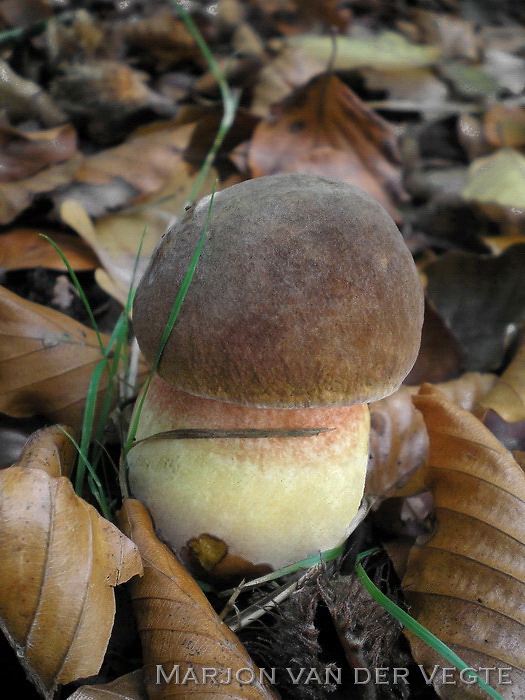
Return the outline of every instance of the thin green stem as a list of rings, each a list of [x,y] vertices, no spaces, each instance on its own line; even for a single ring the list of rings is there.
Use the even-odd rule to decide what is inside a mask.
[[[91,323],[94,330],[100,347],[103,354],[105,354],[105,350],[101,335],[100,334],[97,323],[90,305],[76,274],[60,247],[47,235],[41,233],[40,236],[50,243],[59,255],[64,263],[71,278],[87,312]]]
[[[505,700],[502,696],[490,686],[453,651],[436,636],[381,592],[368,576],[360,562],[366,557],[381,551],[377,546],[359,554],[356,559],[356,572],[366,589],[375,600],[397,620],[432,648],[446,660],[455,666],[460,672],[464,672],[470,677],[476,680],[478,685],[496,700]]]
[[[97,475],[94,471],[87,455],[75,439],[64,427],[60,426],[63,433],[71,440],[77,451],[80,459],[89,473],[91,482],[92,492],[98,503],[102,513],[106,519],[111,520],[111,514],[104,492],[102,485]]]
[[[197,264],[203,248],[210,221],[215,192],[215,187],[211,195],[204,228],[181,285],[171,309],[170,314],[164,328],[157,353],[138,403],[137,408],[134,414],[134,418],[124,448],[124,460],[126,460],[127,455],[133,444],[137,430],[141,412],[152,380],[158,366],[164,350],[176,321],[194,275]]]
[[[202,186],[206,178],[223,141],[234,122],[239,100],[239,94],[231,90],[223,73],[220,69],[211,51],[191,17],[179,3],[174,0],[170,0],[170,3],[179,14],[202,53],[212,74],[217,81],[221,95],[223,110],[221,122],[211,147],[206,156],[189,196],[189,201],[192,202]]]

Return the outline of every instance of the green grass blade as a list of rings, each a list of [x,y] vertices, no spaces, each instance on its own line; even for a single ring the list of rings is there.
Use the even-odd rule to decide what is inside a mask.
[[[62,431],[70,440],[76,448],[80,460],[89,473],[91,482],[91,490],[99,505],[101,511],[105,518],[111,521],[111,515],[108,503],[101,483],[98,477],[94,471],[87,455],[71,434],[62,426],[60,426]]]
[[[328,562],[337,559],[343,552],[345,542],[337,547],[321,552],[320,553],[293,563],[276,571],[271,572],[256,579],[253,579],[243,584],[242,589],[255,587],[259,585],[296,572],[296,571],[310,568],[322,562]]]
[[[104,353],[104,347],[97,323],[90,305],[76,274],[63,252],[60,248],[50,237],[45,234],[40,233],[39,235],[51,244],[63,261],[71,278],[88,314],[89,318],[98,340],[102,353]]]
[[[145,384],[144,390],[139,401],[124,449],[124,461],[133,444],[137,429],[140,416],[149,387],[160,360],[165,347],[174,326],[183,302],[192,281],[198,261],[202,251],[211,218],[211,215],[215,193],[215,188],[211,195],[206,220],[203,231],[200,238],[172,307],[166,324],[164,328],[157,354]]]
[[[217,81],[221,95],[223,110],[223,114],[220,125],[212,145],[206,156],[188,199],[192,202],[206,178],[224,138],[233,124],[237,110],[240,95],[232,92],[209,47],[191,17],[182,6],[182,5],[174,0],[170,0],[170,3],[179,14],[188,30],[192,36],[206,61],[211,73]]]
[[[98,394],[98,388],[103,373],[106,368],[107,361],[105,357],[96,366],[91,375],[86,396],[86,400],[84,410],[81,437],[81,452],[85,455],[87,455],[91,439],[92,432]],[[77,467],[75,478],[75,490],[78,495],[82,494],[85,475],[85,460],[79,460]]]
[[[379,590],[368,576],[360,562],[366,557],[381,550],[377,547],[359,553],[356,559],[356,572],[365,588],[376,601],[404,626],[412,632],[460,671],[465,671],[470,677],[475,679],[478,685],[496,700],[504,700],[504,698],[480,677],[453,651],[443,642]]]

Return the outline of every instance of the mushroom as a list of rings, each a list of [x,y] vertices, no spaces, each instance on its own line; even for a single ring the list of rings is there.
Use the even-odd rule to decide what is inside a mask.
[[[395,392],[412,367],[419,349],[423,314],[423,294],[415,264],[394,221],[370,195],[343,182],[307,174],[279,174],[248,180],[215,194],[208,230],[195,274],[143,405],[136,436],[138,442],[128,453],[128,476],[131,493],[149,508],[161,537],[195,569],[196,564],[216,576],[235,574],[250,575],[278,568],[343,543],[362,499],[368,458],[369,412],[367,404]],[[206,224],[210,199],[206,196],[164,234],[137,289],[132,319],[140,347],[147,360],[153,363],[172,305]]]

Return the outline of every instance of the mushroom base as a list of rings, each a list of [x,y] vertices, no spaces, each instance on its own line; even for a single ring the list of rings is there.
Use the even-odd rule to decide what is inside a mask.
[[[265,564],[275,569],[338,545],[347,537],[350,522],[358,510],[363,492],[368,458],[369,414],[367,405],[298,409],[266,409],[245,407],[197,397],[179,391],[155,375],[144,404],[136,438],[140,440],[161,432],[176,430],[278,431],[325,430],[316,434],[298,437],[258,437],[168,438],[149,440],[132,448],[128,455],[129,481],[132,496],[142,501],[150,511],[159,534],[179,555],[187,550],[188,543],[205,540],[224,542],[236,573],[247,574],[246,564]]]

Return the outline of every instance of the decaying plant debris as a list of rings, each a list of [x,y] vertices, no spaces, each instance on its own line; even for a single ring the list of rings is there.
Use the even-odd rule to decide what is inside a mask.
[[[436,664],[449,665],[373,600],[356,573],[356,555],[379,546],[362,564],[378,588],[423,623],[471,665],[510,668],[512,683],[487,680],[502,698],[518,700],[525,695],[523,631],[525,395],[523,262],[525,247],[525,12],[518,2],[303,0],[148,1],[56,2],[49,0],[0,1],[0,436],[0,604],[2,681],[21,698],[79,699],[110,697],[137,700],[203,692],[202,683],[155,684],[155,663],[178,661],[187,674],[202,666],[216,668],[216,679],[239,667],[275,673],[274,683],[211,685],[211,697],[279,697],[292,700],[475,699],[489,696],[473,683],[447,684],[442,673],[425,683]],[[415,366],[400,391],[370,405],[372,430],[363,520],[337,557],[252,584],[210,584],[203,569],[202,590],[156,538],[142,505],[124,499],[125,479],[118,479],[134,398],[149,372],[132,338],[129,297],[167,225],[203,195],[262,175],[291,172],[322,175],[357,185],[381,202],[394,218],[417,265],[426,296],[422,344]],[[203,561],[227,555],[211,538],[202,537]],[[394,668],[407,670],[409,685],[394,674]]]

